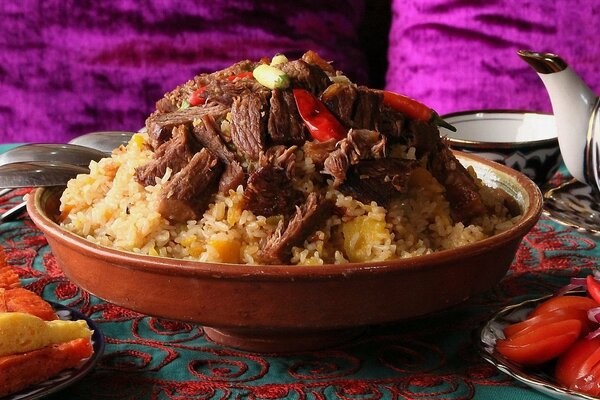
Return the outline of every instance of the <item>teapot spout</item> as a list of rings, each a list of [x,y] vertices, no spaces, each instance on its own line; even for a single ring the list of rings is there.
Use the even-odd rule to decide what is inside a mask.
[[[559,143],[563,159],[567,168],[573,177],[582,182],[586,181],[584,162],[584,155],[586,146],[589,123],[596,96],[591,90],[561,57],[556,54],[519,50],[518,55],[536,71],[544,84],[549,95],[555,117]]]
[[[542,53],[523,50],[518,50],[518,55],[534,69],[538,74],[548,74],[565,70],[567,66],[566,62],[558,55],[550,53]]]

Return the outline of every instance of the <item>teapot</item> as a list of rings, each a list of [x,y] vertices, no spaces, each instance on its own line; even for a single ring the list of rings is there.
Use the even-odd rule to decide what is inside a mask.
[[[555,117],[558,139],[561,153],[566,166],[571,175],[580,182],[588,184],[596,194],[600,193],[600,100],[582,80],[567,64],[561,57],[555,54],[519,50],[517,54],[536,71],[543,82],[548,92]]]

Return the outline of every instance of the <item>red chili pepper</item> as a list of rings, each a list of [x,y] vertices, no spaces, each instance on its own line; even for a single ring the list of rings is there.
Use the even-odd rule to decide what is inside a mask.
[[[253,73],[251,72],[243,72],[241,73],[227,77],[227,80],[232,81],[236,79],[251,78],[253,78]]]
[[[347,131],[332,113],[327,109],[325,105],[308,91],[303,89],[295,88],[293,93],[299,113],[308,129],[312,137],[321,142],[326,141],[331,139],[340,140],[346,137]]]
[[[456,131],[456,128],[445,121],[432,109],[423,104],[418,101],[404,95],[403,95],[388,91],[383,91],[383,103],[397,111],[401,112],[409,117],[409,118],[432,123],[446,128],[452,131]]]
[[[193,92],[188,101],[191,106],[197,106],[205,103],[207,99],[203,97],[203,95],[206,89],[204,86],[197,89],[197,90]]]
[[[600,283],[599,281],[595,279],[593,275],[588,275],[586,279],[587,289],[587,290],[589,294],[596,302],[600,304]]]

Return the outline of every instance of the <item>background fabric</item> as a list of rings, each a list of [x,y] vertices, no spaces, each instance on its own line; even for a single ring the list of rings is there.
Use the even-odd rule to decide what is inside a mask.
[[[291,2],[236,0],[218,0],[187,2],[175,0],[121,0],[99,1],[57,0],[4,0],[0,5],[0,142],[65,142],[78,135],[97,130],[136,130],[142,127],[147,116],[154,108],[154,103],[167,91],[201,73],[223,68],[243,59],[255,60],[281,52],[295,59],[308,49],[313,49],[359,82],[366,82],[365,58],[358,45],[358,29],[364,10],[363,0],[303,0]]]
[[[596,93],[600,93],[600,41],[598,37],[598,22],[600,18],[600,2],[587,0],[540,0],[522,1],[490,0],[483,2],[476,0],[393,0],[393,12],[388,54],[387,88],[407,94],[424,102],[441,113],[478,109],[523,109],[551,112],[550,102],[544,86],[534,70],[517,56],[516,51],[520,49],[558,53],[588,84]]]

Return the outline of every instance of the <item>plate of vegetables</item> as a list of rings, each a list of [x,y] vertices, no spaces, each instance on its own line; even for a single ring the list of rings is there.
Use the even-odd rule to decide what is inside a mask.
[[[556,294],[529,300],[503,308],[481,327],[477,334],[478,347],[482,357],[500,370],[534,389],[557,399],[600,399],[600,276],[590,275],[586,278],[574,278],[568,286]]]

